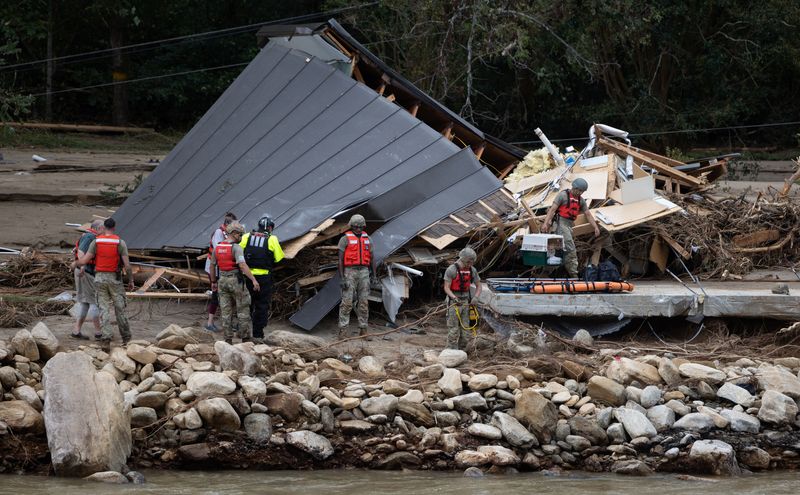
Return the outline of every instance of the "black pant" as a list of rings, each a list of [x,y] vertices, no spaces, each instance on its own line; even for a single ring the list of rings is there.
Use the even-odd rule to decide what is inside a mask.
[[[268,322],[272,292],[272,274],[256,275],[254,276],[260,286],[260,291],[257,292],[253,290],[253,286],[249,279],[246,279],[247,288],[251,296],[251,315],[254,338],[264,338],[264,329]]]

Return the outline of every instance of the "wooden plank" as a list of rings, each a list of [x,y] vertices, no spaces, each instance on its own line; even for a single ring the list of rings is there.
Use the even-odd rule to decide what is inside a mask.
[[[478,203],[482,206],[490,213],[493,215],[498,215],[498,212],[492,208],[482,200],[478,200]]]
[[[289,259],[293,259],[303,248],[307,246],[313,241],[326,229],[334,224],[335,220],[331,218],[329,218],[302,236],[293,240],[286,244],[283,248],[285,258]]]
[[[160,268],[155,271],[143,284],[136,292],[142,293],[146,292],[161,276],[163,276],[166,270],[165,268]]]
[[[665,175],[676,178],[695,186],[700,186],[704,182],[679,170],[674,169],[669,165],[654,159],[644,154],[638,152],[637,148],[606,139],[599,139],[598,144],[605,149],[609,149],[622,155],[627,154],[643,162],[647,165]]]
[[[671,247],[682,257],[686,260],[689,260],[691,257],[691,253],[685,249],[676,241],[662,230],[659,230],[659,237],[664,241]]]
[[[738,247],[754,247],[767,242],[772,242],[778,240],[780,237],[780,232],[775,229],[765,229],[753,233],[738,235],[732,239],[733,243]]]
[[[420,107],[420,103],[418,102],[416,102],[416,103],[412,105],[410,109],[408,110],[411,115],[411,116],[416,117],[418,111]]]
[[[760,247],[742,248],[736,248],[738,247],[731,248],[731,251],[741,253],[762,253],[775,251],[781,249],[791,242],[794,238],[795,230],[789,232],[784,239],[777,243],[769,246]]]
[[[330,279],[335,275],[336,271],[328,271],[314,276],[302,278],[297,281],[298,286],[302,288],[308,286],[317,284],[326,281]]]
[[[451,214],[447,217],[453,220],[457,223],[461,225],[466,228],[470,228],[470,225],[466,222],[452,214]]]
[[[446,234],[437,238],[433,238],[423,235],[418,236],[435,247],[440,250],[443,249],[454,242],[460,238],[450,234]]]

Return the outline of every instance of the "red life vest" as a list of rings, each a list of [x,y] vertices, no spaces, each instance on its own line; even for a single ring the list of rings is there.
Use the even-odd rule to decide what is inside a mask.
[[[229,272],[238,268],[238,265],[234,259],[233,246],[229,241],[221,241],[216,247],[214,253],[216,259],[216,263],[220,271]]]
[[[472,281],[472,268],[466,269],[461,267],[457,264],[455,264],[457,275],[451,282],[450,287],[451,291],[459,293],[465,293],[469,292]]]
[[[117,272],[119,267],[120,258],[118,250],[120,242],[120,238],[116,235],[112,234],[110,235],[101,235],[96,237],[95,242],[96,247],[95,258],[95,267],[97,272]]]
[[[216,230],[212,235],[210,240],[209,242],[209,246],[208,250],[209,252],[209,256],[214,253],[214,249],[213,240]],[[222,231],[223,235],[224,238],[226,234],[226,229],[224,224],[223,224],[218,227],[218,229]]]
[[[575,220],[580,212],[580,198],[572,195],[570,191],[566,191],[567,195],[567,202],[559,206],[558,211],[559,216],[566,219]]]
[[[345,235],[347,239],[347,245],[344,252],[343,263],[344,267],[355,266],[370,266],[371,262],[370,240],[368,234],[362,232],[359,237],[351,231],[346,231]]]

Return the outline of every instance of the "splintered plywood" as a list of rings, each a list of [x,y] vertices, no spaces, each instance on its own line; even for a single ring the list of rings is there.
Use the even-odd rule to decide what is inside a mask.
[[[506,183],[505,187],[514,194],[540,188],[556,179],[567,170],[563,167],[556,167],[535,175],[516,181]]]
[[[628,181],[623,183],[620,188],[621,194],[621,204],[628,204],[640,201],[653,199],[655,195],[655,184],[653,178],[650,176],[646,176]]]
[[[411,257],[415,265],[427,265],[436,264],[439,262],[437,260],[427,248],[421,247],[412,247],[405,249]]]
[[[334,224],[335,219],[331,218],[325,221],[302,236],[289,242],[283,249],[285,258],[289,259],[293,259],[299,252],[301,250],[312,242],[326,229]]]
[[[659,203],[654,200],[647,200],[629,204],[616,205],[599,208],[594,212],[597,219],[604,225],[614,225],[618,226],[637,221],[654,215],[668,209],[665,205]]]
[[[567,182],[566,187],[571,187],[571,183],[578,178],[582,178],[586,180],[589,186],[588,190],[582,194],[582,198],[587,201],[594,200],[605,200],[608,196],[608,170],[598,170],[596,171],[584,172],[572,174],[568,174],[566,178]],[[565,181],[562,181],[562,188],[565,184]]]

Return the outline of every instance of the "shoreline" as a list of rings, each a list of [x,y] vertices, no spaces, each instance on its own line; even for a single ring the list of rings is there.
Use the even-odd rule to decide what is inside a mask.
[[[632,358],[603,349],[591,354],[597,365],[579,363],[586,354],[560,360],[560,372],[537,369],[536,359],[472,369],[478,364],[461,351],[426,351],[413,362],[382,362],[368,355],[347,364],[333,357],[334,350],[307,352],[325,341],[308,335],[302,342],[274,331],[269,344],[226,344],[197,329],[169,325],[154,342],[134,341],[107,354],[90,345],[69,353],[59,352],[57,340],[41,322],[32,331],[22,330],[9,342],[0,342],[0,472],[74,475],[84,467],[66,464],[54,438],[75,426],[70,407],[48,403],[47,396],[61,397],[54,373],[77,369],[74,362],[86,362],[88,379],[77,371],[66,383],[86,392],[85,401],[118,398],[117,421],[127,421],[129,447],[107,470],[210,470],[403,469],[498,474],[540,470],[606,472],[641,476],[656,473],[737,475],[753,471],[794,470],[800,467],[800,421],[796,412],[800,388],[799,358],[781,358],[760,362],[744,358],[731,363],[693,362],[668,356],[649,355]],[[104,395],[90,389],[99,376],[112,385]]]

